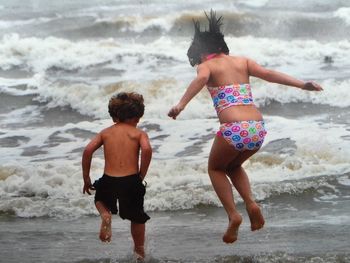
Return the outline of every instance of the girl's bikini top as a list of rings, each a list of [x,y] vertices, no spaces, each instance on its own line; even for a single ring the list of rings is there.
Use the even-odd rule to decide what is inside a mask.
[[[215,108],[218,114],[223,110],[229,107],[239,105],[254,105],[252,95],[251,88],[250,84],[233,84],[231,85],[222,86],[216,87],[208,87],[208,91],[210,92]]]

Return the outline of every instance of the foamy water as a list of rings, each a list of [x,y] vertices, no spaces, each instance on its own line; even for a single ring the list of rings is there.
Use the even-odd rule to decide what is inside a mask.
[[[76,217],[96,213],[92,199],[82,195],[81,154],[83,148],[94,134],[112,123],[107,113],[107,103],[110,96],[119,91],[137,91],[144,95],[147,110],[139,126],[148,132],[155,151],[147,179],[148,185],[145,206],[148,211],[189,209],[199,205],[221,206],[207,176],[207,159],[213,138],[219,125],[209,96],[205,89],[195,98],[175,122],[166,116],[171,105],[176,103],[195,74],[195,70],[189,65],[186,53],[192,37],[192,17],[203,17],[203,10],[213,8],[224,15],[226,39],[232,54],[247,56],[267,67],[285,72],[298,78],[318,81],[325,89],[320,93],[313,93],[251,79],[256,104],[264,110],[268,134],[262,150],[244,165],[249,175],[256,198],[263,201],[283,193],[300,193],[312,189],[319,191],[325,186],[334,188],[333,179],[342,185],[348,178],[350,158],[349,110],[350,106],[349,79],[350,43],[344,32],[349,33],[348,6],[326,1],[316,9],[311,9],[312,3],[307,4],[296,1],[285,9],[280,2],[256,1],[234,1],[228,6],[210,1],[187,3],[189,1],[140,4],[136,1],[122,1],[101,5],[94,3],[68,6],[52,5],[25,10],[25,5],[17,17],[11,17],[9,4],[1,2],[0,41],[0,197],[0,213],[12,213],[21,217]],[[91,178],[96,179],[103,173],[103,159],[100,151],[94,156]],[[283,115],[272,107],[277,104],[287,105],[291,113]],[[325,197],[316,201],[322,202],[333,196],[319,192]],[[342,32],[332,30],[333,26]],[[271,11],[277,16],[271,17]]]

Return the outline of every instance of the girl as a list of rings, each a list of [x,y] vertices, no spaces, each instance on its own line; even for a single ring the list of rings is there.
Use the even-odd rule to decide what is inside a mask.
[[[175,119],[197,93],[206,85],[211,96],[221,125],[213,143],[208,162],[208,173],[214,189],[226,211],[229,220],[227,229],[223,236],[223,242],[232,243],[237,240],[238,229],[242,221],[242,217],[237,211],[234,202],[232,188],[229,179],[244,201],[251,223],[251,231],[257,230],[262,228],[264,224],[264,219],[260,209],[252,196],[249,180],[242,164],[259,150],[264,140],[266,132],[262,115],[256,107],[253,102],[249,77],[253,76],[270,82],[277,83],[311,91],[321,91],[322,87],[316,83],[302,81],[277,71],[266,69],[259,65],[253,60],[243,57],[229,55],[229,50],[225,42],[224,37],[220,30],[222,23],[222,17],[217,18],[215,12],[211,11],[210,16],[206,15],[209,22],[209,30],[201,33],[199,21],[194,22],[195,34],[191,45],[188,50],[187,55],[192,66],[198,65],[197,70],[197,77],[192,81],[178,104],[170,109],[168,116]]]

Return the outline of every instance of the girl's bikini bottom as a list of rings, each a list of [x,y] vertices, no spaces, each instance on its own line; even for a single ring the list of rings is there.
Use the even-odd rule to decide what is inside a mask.
[[[237,150],[239,151],[250,150],[258,150],[263,143],[266,133],[265,126],[263,121],[248,120],[250,121],[241,121],[225,123],[221,124],[220,129],[217,133],[218,136],[222,136],[225,140]]]

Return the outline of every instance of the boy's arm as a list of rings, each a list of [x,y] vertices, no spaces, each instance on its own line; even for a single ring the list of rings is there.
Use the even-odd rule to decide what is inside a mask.
[[[140,164],[140,169],[139,173],[141,178],[144,179],[146,175],[151,161],[152,155],[152,148],[150,144],[149,139],[146,133],[144,132],[142,132],[140,138],[141,159]]]
[[[206,85],[208,81],[210,76],[210,72],[209,68],[205,65],[202,64],[197,67],[197,77],[192,81],[177,105],[171,108],[168,114],[168,116],[173,118],[174,120],[186,106],[193,97]]]
[[[103,143],[101,134],[98,134],[91,140],[89,144],[85,147],[82,158],[82,167],[84,184],[83,191],[84,194],[87,193],[90,195],[90,190],[94,190],[91,183],[90,174],[90,170],[93,153],[100,147],[101,147]]]
[[[276,71],[267,69],[261,66],[254,61],[249,59],[248,60],[247,62],[249,75],[265,80],[269,82],[278,83],[284,85],[292,86],[306,90],[315,91],[321,91],[323,90],[321,86],[314,82],[305,82],[283,73]]]

